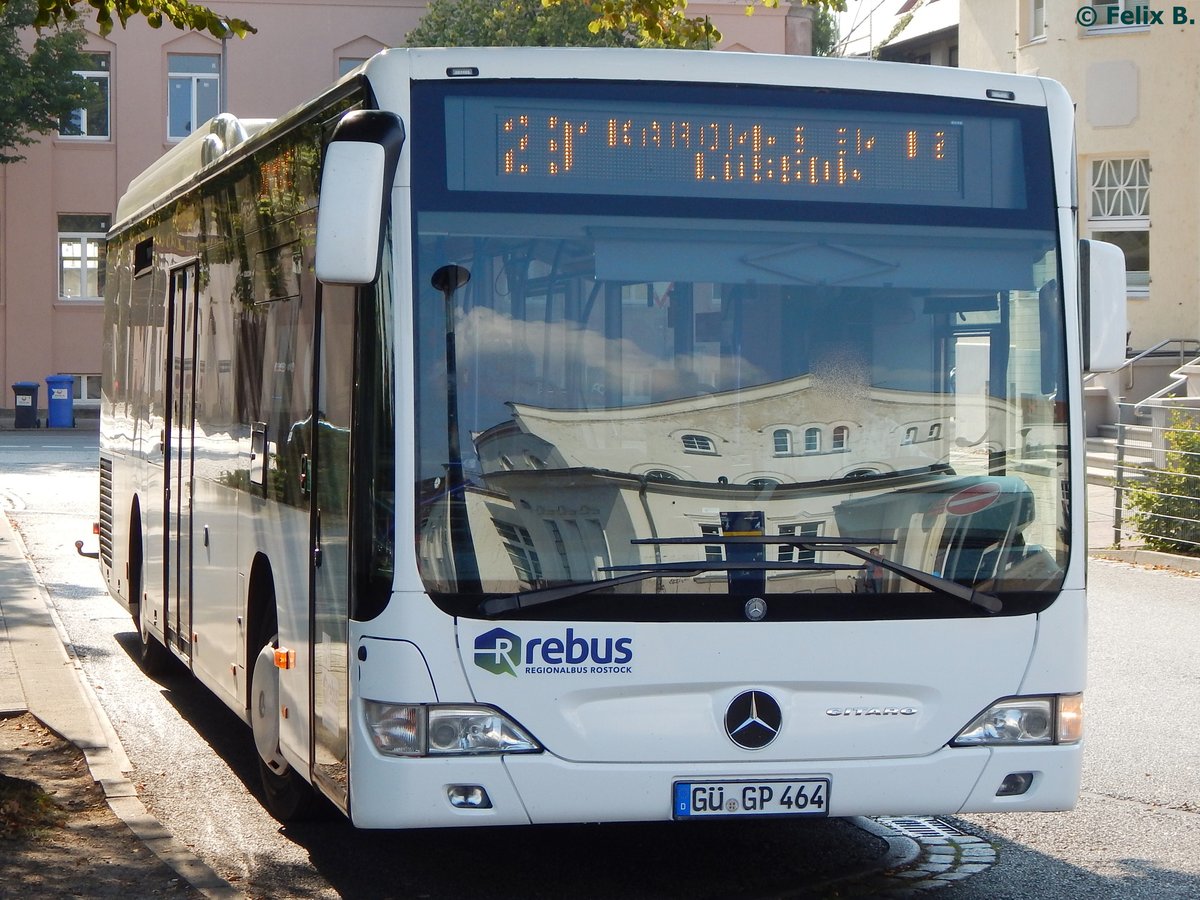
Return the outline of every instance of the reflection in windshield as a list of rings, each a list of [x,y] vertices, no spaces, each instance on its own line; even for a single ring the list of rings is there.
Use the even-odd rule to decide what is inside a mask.
[[[1066,416],[1059,397],[1062,359],[1053,234],[1027,231],[850,225],[824,226],[557,216],[420,213],[417,284],[419,551],[422,575],[434,593],[510,593],[605,579],[618,566],[735,558],[720,537],[743,534],[820,539],[852,534],[897,563],[990,591],[1036,590],[1057,585],[1065,555],[1061,486],[1066,478]],[[832,594],[912,592],[913,586],[889,571],[789,570],[786,563],[857,562],[844,554],[796,541],[738,550],[755,572],[700,572],[621,587],[642,594]],[[469,271],[469,281],[436,291],[430,279],[447,264]],[[706,537],[714,543],[647,543],[645,539]]]

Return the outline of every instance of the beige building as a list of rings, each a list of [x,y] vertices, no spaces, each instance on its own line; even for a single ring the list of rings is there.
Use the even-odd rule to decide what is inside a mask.
[[[90,67],[83,73],[98,86],[103,101],[77,113],[62,131],[28,148],[24,162],[0,167],[0,374],[6,397],[0,408],[13,410],[15,381],[39,382],[40,409],[47,409],[47,374],[74,374],[76,409],[98,407],[102,310],[104,237],[119,198],[131,179],[200,124],[223,109],[243,118],[276,117],[314,95],[364,59],[387,46],[399,46],[426,9],[422,0],[322,0],[315,2],[247,0],[212,4],[217,11],[252,22],[259,32],[247,38],[222,41],[205,34],[151,29],[140,19],[104,38],[90,30],[86,46]],[[742,0],[691,4],[689,14],[709,17],[725,36],[718,48],[780,53],[802,51],[809,21],[786,10],[761,9],[747,18]]]
[[[1166,340],[1200,338],[1200,128],[1200,6],[1175,22],[1178,5],[1119,0],[1089,4],[1075,0],[961,0],[960,53],[963,67],[1049,76],[1064,84],[1077,103],[1079,236],[1113,241],[1126,251],[1129,345],[1137,353]],[[1132,388],[1127,376],[1109,381],[1109,392],[1137,402],[1155,391],[1163,379],[1140,377]],[[1184,345],[1188,356],[1196,356],[1195,344]]]

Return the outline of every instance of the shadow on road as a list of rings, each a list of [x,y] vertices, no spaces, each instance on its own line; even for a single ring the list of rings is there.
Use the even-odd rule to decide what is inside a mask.
[[[315,873],[340,896],[382,898],[489,896],[492,900],[543,898],[657,898],[797,895],[807,886],[873,866],[887,851],[886,843],[841,819],[823,820],[625,824],[377,831],[357,830],[331,806],[319,820],[282,826],[280,833],[304,851]],[[261,803],[257,759],[248,728],[189,674],[181,667],[157,681],[166,699]],[[256,857],[247,882],[237,886],[253,895],[300,897],[329,895],[314,885],[313,872],[300,871],[293,865]],[[116,636],[121,647],[136,662],[139,649],[137,634],[129,631]]]

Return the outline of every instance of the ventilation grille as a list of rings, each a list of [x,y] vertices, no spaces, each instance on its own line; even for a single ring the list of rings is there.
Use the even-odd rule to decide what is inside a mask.
[[[113,460],[101,457],[99,466],[100,476],[99,533],[99,549],[101,562],[106,568],[111,568],[113,559],[112,552],[113,517]]]

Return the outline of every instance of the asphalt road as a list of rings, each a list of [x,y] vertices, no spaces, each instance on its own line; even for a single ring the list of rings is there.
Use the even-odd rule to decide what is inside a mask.
[[[256,766],[248,731],[231,713],[183,674],[151,682],[135,667],[136,638],[127,614],[105,593],[95,562],[75,555],[74,540],[90,541],[97,493],[95,432],[81,431],[0,432],[0,503],[21,533],[74,647],[134,766],[131,776],[149,810],[223,876],[254,897],[456,897],[474,893],[495,897],[779,897],[800,895],[817,884],[819,896],[881,896],[905,893],[918,869],[830,886],[881,857],[883,841],[841,820],[773,824],[592,826],[441,832],[356,832],[338,818],[281,829],[257,801]],[[962,879],[937,891],[943,898],[1014,898],[1058,896],[1109,898],[1200,898],[1200,728],[1200,579],[1116,563],[1094,562],[1091,569],[1091,631],[1084,791],[1073,813],[950,818],[948,824],[984,838],[995,850],[989,867],[955,863]]]

